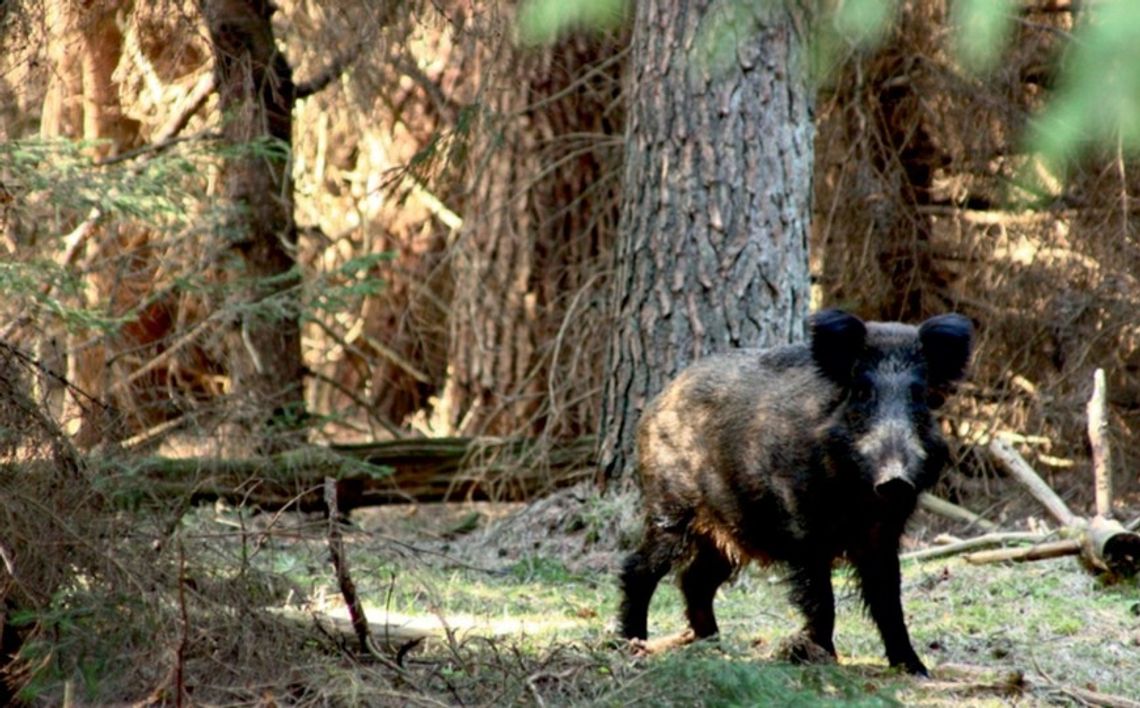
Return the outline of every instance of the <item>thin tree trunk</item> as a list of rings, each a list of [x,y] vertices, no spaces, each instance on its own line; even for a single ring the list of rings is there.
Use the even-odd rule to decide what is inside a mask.
[[[808,239],[811,203],[814,131],[811,98],[799,25],[793,11],[782,3],[733,4],[738,14],[712,41],[737,43],[731,66],[715,67],[701,62],[693,48],[702,46],[700,33],[715,4],[707,0],[657,0],[637,3],[629,81],[629,109],[620,233],[613,295],[614,319],[609,346],[601,424],[600,481],[620,478],[631,469],[636,421],[645,404],[682,368],[708,353],[737,347],[773,345],[800,339],[809,304]]]
[[[228,338],[229,371],[237,403],[236,420],[240,435],[252,434],[261,452],[271,452],[291,445],[290,437],[274,434],[294,429],[304,414],[303,379],[299,321],[300,277],[296,270],[296,231],[291,167],[292,113],[296,91],[290,66],[276,46],[271,22],[274,6],[267,0],[203,0],[203,10],[213,49],[225,141],[238,149],[223,167],[223,192],[233,211],[227,235],[243,266],[235,281],[238,285],[239,320]]]
[[[49,35],[48,54],[52,69],[41,115],[41,137],[86,140],[93,158],[104,158],[135,147],[139,138],[139,122],[124,115],[115,74],[122,52],[123,38],[116,19],[121,3],[110,0],[83,3],[72,0],[50,0],[44,4]],[[60,256],[62,267],[78,269],[85,277],[86,287],[80,298],[82,307],[98,308],[119,301],[126,285],[111,258],[147,239],[147,234],[127,225],[108,226],[98,222],[72,236],[76,241],[59,253],[70,252],[70,257]],[[108,349],[106,337],[90,330],[73,330],[66,333],[49,326],[37,348],[44,352],[56,348],[65,340],[67,379],[94,399],[102,399],[106,388]],[[103,405],[81,405],[58,387],[48,393],[55,413],[74,434],[77,445],[88,448],[111,436],[116,422]],[[77,218],[92,218],[84,213]]]

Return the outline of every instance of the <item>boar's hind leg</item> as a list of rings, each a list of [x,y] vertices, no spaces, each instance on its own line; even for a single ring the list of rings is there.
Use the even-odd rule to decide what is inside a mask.
[[[831,559],[807,557],[792,565],[792,584],[791,599],[806,617],[804,632],[808,639],[835,657],[836,653],[833,641],[835,614],[834,596],[831,579]]]
[[[853,559],[860,582],[863,599],[882,637],[889,663],[893,667],[901,667],[912,674],[928,676],[926,668],[913,649],[905,623],[900,596],[900,570],[896,547],[863,554]]]
[[[683,551],[684,539],[680,531],[650,526],[639,548],[626,558],[620,576],[620,584],[623,596],[619,620],[621,635],[629,639],[647,639],[647,616],[651,599],[660,581]]]
[[[686,616],[696,638],[706,638],[719,633],[713,610],[714,598],[718,588],[730,577],[734,569],[734,565],[714,542],[705,537],[698,537],[694,544],[695,551],[690,562],[680,574],[679,582],[686,604]]]

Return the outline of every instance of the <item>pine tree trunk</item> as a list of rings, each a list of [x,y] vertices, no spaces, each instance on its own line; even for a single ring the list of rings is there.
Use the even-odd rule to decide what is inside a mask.
[[[702,21],[710,16],[711,0],[649,0],[637,4],[630,69],[624,181],[613,299],[614,320],[608,353],[601,425],[599,481],[618,479],[631,472],[635,424],[644,405],[682,368],[706,354],[735,347],[772,345],[800,339],[809,304],[808,240],[811,204],[814,131],[811,98],[799,23],[784,3],[736,3],[737,18],[713,42],[736,42],[733,64],[718,70],[698,59]]]
[[[275,434],[292,429],[304,414],[303,379],[299,319],[299,282],[295,259],[297,231],[293,216],[294,205],[290,155],[295,87],[290,66],[276,46],[271,22],[274,6],[267,0],[205,0],[203,10],[213,49],[225,143],[237,148],[222,170],[223,193],[233,211],[226,235],[244,267],[235,277],[240,320],[228,337],[229,371],[237,404],[234,413],[239,435],[253,435],[260,452],[271,452],[290,446],[290,437]]]

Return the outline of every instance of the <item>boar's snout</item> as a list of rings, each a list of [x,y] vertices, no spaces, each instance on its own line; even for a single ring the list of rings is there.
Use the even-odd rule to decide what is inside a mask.
[[[915,494],[915,485],[908,475],[906,470],[901,461],[891,461],[877,471],[874,482],[875,492],[880,496],[887,499],[895,499]]]

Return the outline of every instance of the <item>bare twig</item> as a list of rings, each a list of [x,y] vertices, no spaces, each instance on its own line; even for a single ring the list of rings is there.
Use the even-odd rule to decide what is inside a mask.
[[[1085,704],[1095,706],[1102,706],[1106,708],[1140,708],[1140,702],[1126,697],[1103,693],[1069,685],[1057,685],[1056,690],[1078,700]]]
[[[184,706],[185,690],[185,682],[184,673],[186,652],[189,642],[189,627],[190,623],[185,594],[186,576],[185,549],[180,541],[178,548],[179,558],[178,593],[179,611],[179,641],[175,655],[175,664],[173,672],[173,688],[175,695],[175,705],[179,707]]]
[[[3,561],[4,566],[9,576],[14,579],[16,578],[15,566],[12,554],[3,543],[0,543],[0,557]]]
[[[216,88],[216,73],[208,70],[201,75],[194,87],[181,103],[178,111],[167,120],[156,133],[152,143],[164,143],[179,135],[189,122],[192,117],[204,106],[208,98]]]
[[[339,588],[345,600],[353,628],[359,641],[362,654],[372,653],[370,632],[368,622],[349,572],[348,563],[344,550],[342,534],[339,525],[339,514],[337,502],[337,480],[326,476],[324,484],[324,497],[328,512],[328,543],[331,560],[336,572]]]
[[[1031,657],[1036,671],[1041,676],[1041,680],[1034,679],[1033,684],[1038,687],[1051,689],[1075,699],[1083,705],[1096,706],[1102,706],[1106,708],[1140,708],[1140,703],[1132,699],[1114,695],[1101,693],[1093,690],[1063,684],[1055,679],[1039,665],[1035,655]]]
[[[358,408],[366,413],[368,419],[377,423],[394,438],[398,439],[406,436],[405,431],[403,431],[394,423],[381,416],[377,415],[372,405],[362,398],[354,391],[340,382],[318,371],[313,371],[308,374],[313,378],[333,388],[350,399]]]
[[[195,341],[198,337],[207,332],[207,328],[214,323],[232,315],[228,310],[217,310],[170,344],[158,355],[142,366],[132,372],[127,376],[118,380],[108,388],[107,394],[110,395],[129,386],[134,382],[162,366],[186,346]]]
[[[187,423],[187,416],[181,416],[171,420],[165,421],[149,428],[137,434],[123,440],[118,445],[124,449],[129,449],[146,444],[154,440],[183,425]]]
[[[199,111],[216,88],[216,77],[213,71],[202,74],[190,93],[183,99],[178,109],[158,130],[150,143],[114,156],[107,157],[96,162],[95,166],[106,166],[127,161],[146,154],[158,153],[181,141],[196,139],[203,136],[198,135],[183,139],[177,137],[195,114]],[[138,172],[140,166],[133,169]]]
[[[1011,543],[1024,543],[1041,544],[1045,539],[1041,534],[1021,532],[995,532],[972,538],[906,553],[900,556],[900,560],[925,560],[958,554],[989,546]]]

